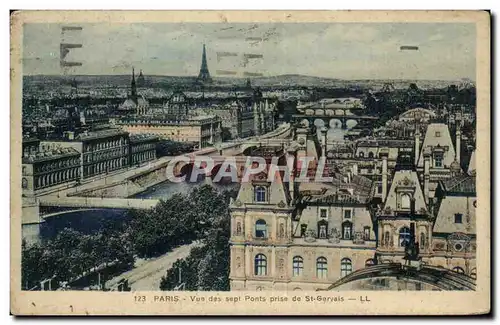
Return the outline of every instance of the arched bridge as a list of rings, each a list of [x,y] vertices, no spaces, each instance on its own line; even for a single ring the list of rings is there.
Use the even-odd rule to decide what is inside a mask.
[[[309,126],[314,125],[315,121],[319,119],[323,121],[325,126],[330,126],[332,121],[336,121],[340,124],[342,129],[346,129],[349,121],[355,121],[356,123],[365,122],[374,122],[379,119],[379,117],[366,115],[340,114],[334,112],[329,114],[323,110],[317,110],[308,114],[296,114],[292,115],[293,123],[300,123],[305,120]]]
[[[476,281],[472,278],[466,275],[455,272],[444,268],[425,265],[418,269],[412,267],[408,267],[399,263],[389,263],[370,266],[356,271],[340,279],[331,285],[326,289],[320,289],[321,291],[326,290],[332,290],[350,282],[368,279],[383,278],[393,278],[401,280],[407,280],[427,284],[441,290],[451,291],[452,290],[475,290],[476,286]]]

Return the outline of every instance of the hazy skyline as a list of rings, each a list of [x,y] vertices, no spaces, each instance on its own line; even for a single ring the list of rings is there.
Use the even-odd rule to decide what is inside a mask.
[[[82,49],[72,49],[66,60],[82,62],[83,66],[70,69],[68,73],[86,75],[130,74],[131,68],[142,69],[145,75],[197,76],[201,62],[202,44],[206,43],[208,66],[212,76],[222,76],[223,71],[234,71],[238,77],[244,72],[261,73],[265,76],[292,74],[344,79],[429,79],[454,80],[465,78],[475,80],[476,64],[476,32],[474,24],[426,23],[305,23],[273,24],[185,23],[103,24],[71,24],[83,27],[82,31],[61,32],[62,24],[25,24],[23,39],[23,74],[63,74],[59,64],[59,43],[64,42],[84,44]],[[402,45],[419,46],[419,51],[400,51]],[[262,55],[262,59],[255,59],[255,54]],[[243,60],[246,53],[250,59]]]

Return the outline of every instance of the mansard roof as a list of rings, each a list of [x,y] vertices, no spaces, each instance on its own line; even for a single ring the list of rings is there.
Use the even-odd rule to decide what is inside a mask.
[[[384,204],[383,211],[387,211],[395,212],[401,210],[398,206],[399,199],[398,198],[398,192],[402,190],[407,190],[411,192],[415,203],[415,211],[427,211],[427,206],[425,202],[424,197],[419,181],[417,174],[414,170],[400,170],[395,172],[392,182],[391,187],[389,191]]]
[[[476,196],[476,176],[464,175],[459,175],[461,176],[454,177],[444,180],[440,182],[442,189],[445,193],[467,194]]]
[[[269,164],[266,165],[266,170],[256,175],[250,175],[249,180],[242,182],[238,195],[234,203],[234,206],[238,207],[242,205],[274,205],[280,208],[288,207],[291,200],[291,197],[287,182],[285,185],[284,181],[279,172],[274,173],[274,181],[268,182]],[[268,191],[267,193],[268,197],[267,202],[263,203],[254,203],[254,191],[255,187],[260,185],[262,185],[266,187]]]
[[[450,166],[455,158],[455,151],[448,127],[446,124],[438,123],[433,123],[428,125],[424,140],[421,148],[418,163],[418,167],[423,167],[424,163],[423,153],[426,148],[433,148],[440,147],[447,150],[443,157],[443,166]]]
[[[343,203],[341,204],[356,203],[366,203],[371,199],[370,195],[372,187],[372,181],[364,176],[354,175],[348,179],[346,183],[344,176],[336,172],[333,176],[333,181],[330,183],[301,183],[299,189],[299,194],[308,202],[314,202],[320,204],[326,204]]]

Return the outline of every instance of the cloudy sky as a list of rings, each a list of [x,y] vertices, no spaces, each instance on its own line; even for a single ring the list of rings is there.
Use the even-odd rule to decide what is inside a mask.
[[[475,80],[476,46],[474,24],[426,23],[371,23],[357,24],[353,23],[261,24],[227,24],[219,23],[203,24],[189,23],[183,24],[157,23],[153,24],[82,24],[83,30],[61,33],[61,24],[25,24],[23,39],[23,64],[24,74],[63,74],[59,64],[59,46],[61,42],[83,44],[83,48],[71,50],[65,60],[82,62],[83,66],[65,72],[79,74],[129,74],[132,66],[143,70],[145,75],[164,75],[187,76],[198,75],[201,59],[202,43],[206,44],[209,70],[213,76],[221,75],[222,71],[234,71],[239,76],[246,72],[261,73],[266,76],[286,74],[296,74],[345,79],[437,79],[454,80],[465,78]],[[400,51],[400,45],[419,46],[419,51]],[[261,59],[255,58],[254,54],[262,55]],[[246,61],[245,54],[252,54]]]

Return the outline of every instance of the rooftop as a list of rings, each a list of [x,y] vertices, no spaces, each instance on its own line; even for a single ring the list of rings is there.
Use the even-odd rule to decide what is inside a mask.
[[[129,136],[130,142],[140,142],[144,141],[153,140],[159,139],[159,137],[153,134],[149,134],[145,133],[146,134],[132,134]]]
[[[357,175],[354,175],[345,183],[343,175],[336,174],[332,183],[301,183],[299,187],[299,192],[303,197],[305,202],[311,202],[331,204],[334,203],[364,203],[369,202],[372,185],[372,181],[365,177]]]
[[[52,160],[57,159],[64,158],[62,157],[77,156],[81,154],[75,149],[70,147],[57,147],[55,148],[51,148],[47,150],[38,152],[35,154],[30,155],[26,157],[23,157],[23,163],[33,163]]]
[[[103,130],[93,131],[79,134],[76,138],[78,140],[89,140],[108,137],[122,135],[127,135],[128,133],[120,129],[105,129]]]
[[[360,147],[388,147],[392,148],[396,147],[401,148],[413,148],[414,146],[414,140],[398,139],[364,139],[366,140],[361,140],[357,142],[357,146]]]
[[[445,193],[451,193],[471,194],[476,195],[476,175],[461,175],[456,177],[451,178],[441,181],[441,184]]]

